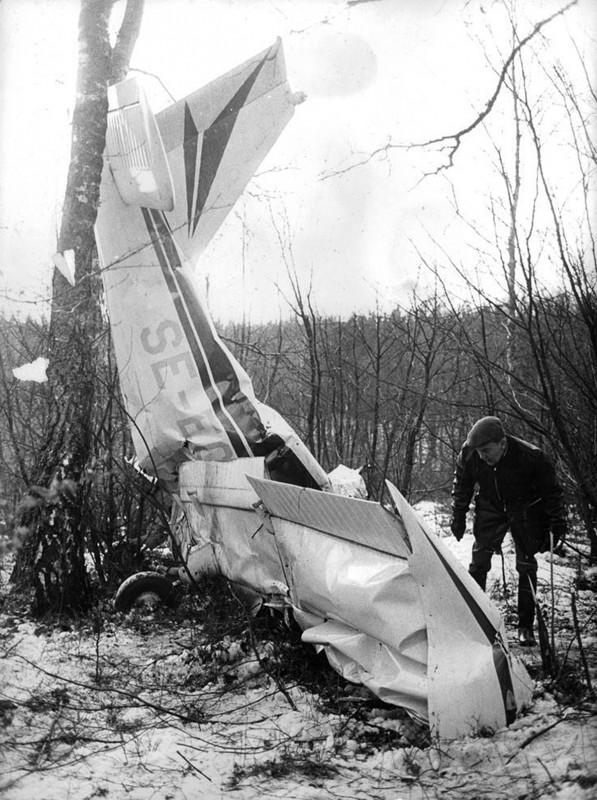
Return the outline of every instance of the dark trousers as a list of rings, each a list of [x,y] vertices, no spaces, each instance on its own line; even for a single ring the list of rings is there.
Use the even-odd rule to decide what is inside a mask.
[[[484,591],[485,591],[487,575],[490,570],[492,556],[500,550],[506,534],[510,529],[515,546],[516,568],[518,575],[518,618],[520,627],[532,627],[535,615],[534,595],[537,585],[537,562],[534,556],[541,548],[549,531],[549,525],[543,509],[540,504],[516,513],[507,513],[484,501],[477,498],[473,531],[475,540],[469,572]]]

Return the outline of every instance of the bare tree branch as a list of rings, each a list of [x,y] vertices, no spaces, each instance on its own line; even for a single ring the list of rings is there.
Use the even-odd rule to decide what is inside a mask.
[[[125,12],[112,53],[112,57],[109,83],[114,84],[124,79],[129,69],[129,64],[139,33],[141,25],[145,0],[127,0]]]
[[[549,23],[566,12],[572,7],[577,4],[578,0],[572,0],[568,4],[534,26],[529,34],[518,42],[504,63],[498,77],[498,81],[493,93],[485,107],[470,124],[455,133],[442,136],[413,146],[414,147],[425,147],[432,145],[453,141],[448,150],[448,160],[446,164],[440,166],[437,171],[451,167],[456,153],[460,146],[462,139],[480,125],[491,112],[499,96],[506,79],[509,70],[518,53]]]
[[[505,83],[509,69],[517,56],[521,51],[545,26],[577,4],[579,0],[572,0],[568,4],[536,24],[529,33],[514,46],[499,72],[497,84],[484,109],[465,127],[454,133],[448,134],[422,142],[411,144],[394,144],[389,137],[387,144],[382,145],[364,156],[359,161],[341,169],[336,169],[322,175],[320,180],[336,177],[368,163],[380,155],[387,157],[390,151],[398,149],[407,150],[415,148],[425,148],[434,145],[444,145],[447,151],[447,161],[429,173],[425,173],[424,178],[429,175],[436,174],[453,166],[454,157],[464,137],[481,125],[491,112],[495,105]],[[355,0],[360,3],[366,0]]]

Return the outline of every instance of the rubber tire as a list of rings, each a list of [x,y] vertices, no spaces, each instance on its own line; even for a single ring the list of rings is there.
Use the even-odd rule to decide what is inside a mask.
[[[131,576],[122,583],[118,589],[114,599],[114,605],[117,611],[128,612],[142,595],[148,593],[154,594],[166,605],[172,607],[177,604],[178,593],[171,580],[159,573],[153,572],[141,572]]]

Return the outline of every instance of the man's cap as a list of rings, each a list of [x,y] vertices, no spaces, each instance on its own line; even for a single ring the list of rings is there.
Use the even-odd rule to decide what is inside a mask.
[[[474,448],[481,447],[488,443],[501,441],[505,437],[505,432],[501,421],[496,416],[487,416],[479,420],[474,424],[469,433],[465,443],[466,445]]]

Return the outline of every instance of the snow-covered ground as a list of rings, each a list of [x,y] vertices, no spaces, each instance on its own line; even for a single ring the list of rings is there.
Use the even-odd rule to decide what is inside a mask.
[[[594,696],[573,702],[575,688],[553,693],[545,681],[538,680],[532,708],[509,727],[487,737],[467,738],[439,746],[424,744],[403,712],[371,700],[366,690],[351,686],[333,712],[325,711],[316,696],[294,684],[281,688],[268,664],[267,642],[253,651],[227,639],[205,653],[196,621],[171,614],[119,616],[60,630],[38,625],[7,602],[1,608],[0,650],[1,662],[0,715],[3,751],[0,797],[10,800],[79,800],[104,797],[116,800],[179,800],[197,798],[320,800],[328,798],[401,800],[535,798],[586,800],[597,797],[597,709]],[[545,610],[556,609],[554,631],[560,660],[578,663],[579,654],[570,610],[577,558],[541,556],[540,593]],[[542,674],[539,648],[520,650],[515,641],[515,579],[512,553],[506,547],[503,562],[496,556],[488,590],[504,610],[513,649],[534,676]],[[596,639],[593,591],[579,591],[576,597],[584,650],[595,686]],[[447,522],[433,504],[419,504],[418,511],[443,535]],[[451,537],[444,539],[463,564],[468,564],[473,539],[468,533],[459,544]],[[5,591],[8,571],[2,570]]]

